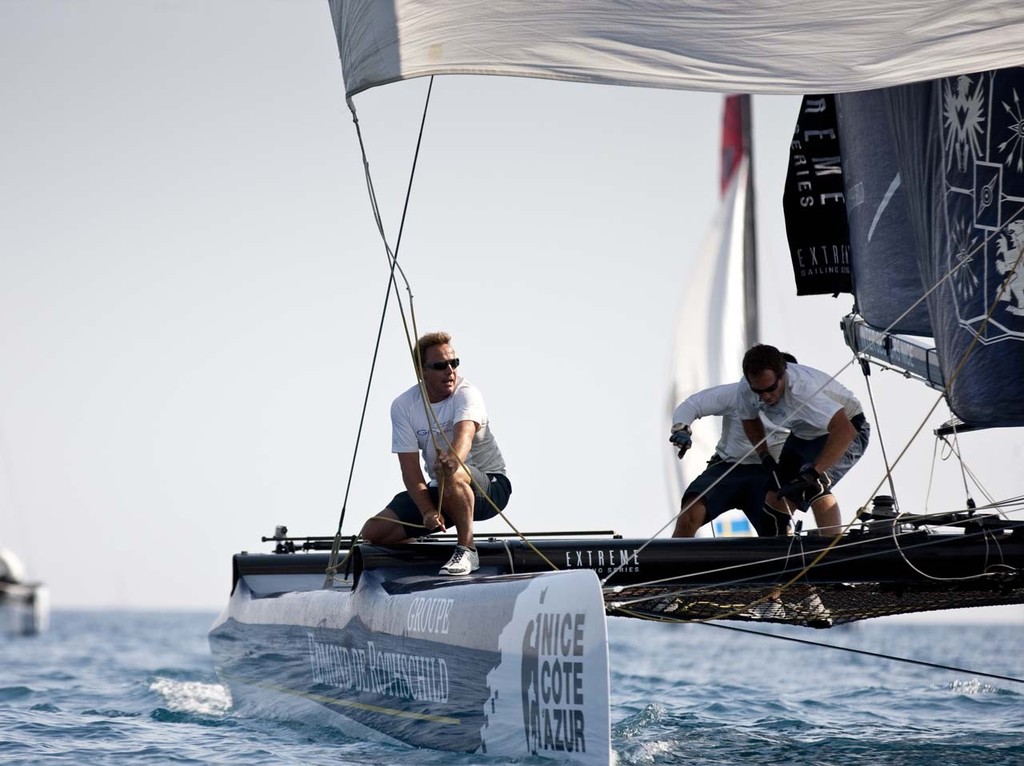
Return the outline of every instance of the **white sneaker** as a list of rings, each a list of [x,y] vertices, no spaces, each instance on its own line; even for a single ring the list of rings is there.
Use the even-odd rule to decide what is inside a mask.
[[[476,550],[465,547],[461,545],[457,545],[454,552],[449,560],[439,571],[440,575],[458,576],[467,575],[479,568],[479,556]]]
[[[784,620],[787,616],[786,610],[780,602],[770,599],[753,606],[740,615],[744,616],[757,620]]]
[[[791,604],[790,609],[798,619],[805,620],[811,627],[831,627],[833,623],[831,613],[821,600],[817,593],[812,593],[796,604]]]

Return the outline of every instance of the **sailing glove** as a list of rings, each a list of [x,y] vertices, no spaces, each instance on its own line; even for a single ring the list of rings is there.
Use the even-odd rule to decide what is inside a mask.
[[[672,432],[669,440],[678,450],[678,456],[681,460],[685,454],[692,445],[692,438],[690,433],[689,426],[677,424],[674,424]]]
[[[779,499],[786,499],[795,503],[804,510],[811,502],[828,493],[831,483],[827,473],[819,473],[809,462],[802,467],[797,477],[780,488],[776,493]]]

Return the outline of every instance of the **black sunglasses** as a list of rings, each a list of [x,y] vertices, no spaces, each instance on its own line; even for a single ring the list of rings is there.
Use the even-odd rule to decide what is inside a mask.
[[[458,358],[451,359],[435,362],[422,364],[424,367],[435,371],[445,371],[450,366],[453,370],[458,368],[460,364],[460,359]]]
[[[777,375],[776,380],[772,385],[767,387],[758,389],[751,386],[750,390],[757,395],[768,394],[773,393],[778,387],[785,372],[779,375]]]

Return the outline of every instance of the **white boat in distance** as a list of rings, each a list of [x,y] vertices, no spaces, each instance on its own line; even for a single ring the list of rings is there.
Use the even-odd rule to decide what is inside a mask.
[[[24,566],[20,558],[11,550],[0,547],[0,635],[11,637],[18,636],[31,636],[47,631],[49,620],[49,592],[47,587],[41,583],[27,580]]]

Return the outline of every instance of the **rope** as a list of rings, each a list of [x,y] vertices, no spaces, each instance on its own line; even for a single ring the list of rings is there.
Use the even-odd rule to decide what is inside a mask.
[[[796,572],[784,585],[775,585],[769,594],[750,603],[705,619],[712,620],[728,618],[768,600],[779,597],[800,580],[818,563],[822,557],[835,547],[846,550],[868,545],[873,541],[869,538],[853,540],[838,535],[808,564],[799,564],[792,569],[786,568],[779,572],[780,579]],[[801,551],[767,559],[761,559],[750,564],[742,563],[694,573],[635,583],[625,586],[611,586],[604,590],[613,594],[629,589],[655,586],[684,581],[689,578],[728,572],[775,562],[786,562],[797,556],[806,561],[807,554]],[[615,602],[615,606],[626,612],[622,607],[673,597],[691,595],[710,588],[743,584],[754,578],[741,575],[713,586],[700,585],[692,587],[682,587],[677,590],[636,597]],[[924,577],[936,581],[955,581],[988,578],[1002,573],[992,571],[984,571],[965,577],[951,577],[941,578],[929,575],[910,564],[904,553],[908,546],[899,547],[898,538],[917,535],[916,531],[896,531],[895,524],[893,534],[897,542],[897,548],[908,565]],[[963,539],[981,536],[990,541],[991,533],[984,530],[964,533]],[[925,548],[941,542],[927,539],[908,547],[913,548]],[[846,561],[863,560],[869,562],[874,554],[866,553],[859,556],[847,556]],[[803,537],[790,537],[790,550],[801,544]],[[1010,498],[1005,503],[1019,503],[1023,498]],[[651,619],[645,614],[630,613],[636,617]],[[986,565],[986,570],[1003,564],[997,563]]]
[[[857,520],[856,516],[847,523],[839,533],[833,537],[829,545],[821,550],[819,554],[808,564],[804,566],[790,579],[783,585],[779,586],[777,590],[741,609],[730,611],[713,619],[719,619],[734,615],[738,612],[764,602],[783,593],[803,578],[838,543]],[[906,454],[914,440],[918,437],[939,404],[945,397],[941,394],[926,414],[917,428],[897,457],[891,467],[887,467],[886,473],[868,497],[874,497],[891,472]],[[649,545],[673,520],[671,519],[637,549],[637,554]],[[677,594],[668,594],[662,593],[655,596],[641,598],[627,603],[634,603],[666,597],[668,595],[681,595],[690,591],[681,591]],[[604,587],[610,578],[620,571],[627,563],[623,562],[602,579],[601,583]],[[681,578],[667,578],[638,584],[633,587],[639,587],[643,585],[654,585],[675,580]],[[740,463],[736,463],[728,468],[721,478],[712,484],[708,491],[727,476]],[[833,380],[844,370],[852,364],[853,359],[828,380]],[[681,513],[705,495],[701,494],[682,509]],[[779,426],[787,423],[801,410],[799,408]],[[752,445],[745,456],[751,454],[759,445]],[[984,573],[962,579],[970,579],[987,576]],[[743,580],[733,580],[730,584],[735,584],[743,582]],[[776,560],[787,560],[788,556],[775,559]],[[724,571],[728,568],[714,571]],[[897,534],[894,527],[894,535]],[[921,572],[922,575],[927,576],[925,573]],[[906,534],[914,534],[910,532]]]
[[[747,458],[756,453],[758,447],[766,443],[767,439],[767,434],[761,440],[751,446],[738,460],[731,464],[723,474],[711,484],[705,492],[699,494],[688,504],[679,511],[683,513],[720,483]],[[670,518],[635,551],[637,555],[653,542],[667,527],[675,522],[675,518]],[[779,428],[784,428],[802,411],[806,408],[808,404],[804,403],[797,406],[781,423],[771,422]],[[848,367],[852,365],[854,360],[853,359],[825,381],[814,393],[819,393],[831,382]],[[623,562],[608,573],[601,581],[603,585],[629,563]],[[850,527],[848,525],[836,535],[840,536]]]
[[[344,522],[358,450],[368,404],[369,393],[379,352],[385,318],[392,289],[394,290],[410,351],[414,348],[413,338],[417,336],[415,329],[416,324],[411,287],[407,278],[398,264],[398,252],[411,197],[411,192],[433,85],[433,76],[429,83],[415,154],[407,188],[399,230],[394,251],[388,245],[370,171],[369,164],[356,110],[351,99],[346,99],[353,117],[360,146],[368,192],[375,220],[383,242],[390,267],[387,291],[383,307],[361,414],[338,526],[328,568],[328,575],[336,574],[338,565],[337,558],[340,550],[341,530]],[[476,491],[488,500],[498,514],[520,538],[545,560],[554,569],[558,569],[532,545],[493,502],[474,478],[459,455],[455,454],[461,469],[466,471]],[[972,252],[938,281],[890,325],[892,327],[969,262],[981,245]],[[413,355],[422,399],[428,417],[440,428],[426,393],[423,377],[422,361],[417,347]],[[851,520],[816,557],[782,588],[789,587],[820,561],[839,541],[843,534],[853,524]],[[1009,282],[1010,276],[1015,273],[1024,253],[1022,253],[1006,276],[978,332],[984,330]],[[946,387],[947,394],[979,341],[977,333],[960,360]],[[414,332],[410,335],[408,322],[395,276],[396,271],[402,276],[409,298],[409,311]],[[892,470],[909,448],[909,442],[893,465],[889,465],[883,442],[882,448],[886,467],[885,477],[871,494],[875,494],[887,478],[895,498],[895,491],[892,479]],[[637,554],[645,548],[673,522],[674,518],[668,521],[638,549]],[[444,487],[443,471],[439,486],[438,513],[442,510]],[[601,580],[603,585],[623,568],[622,563]],[[877,420],[877,413],[869,381],[867,385],[872,408]],[[833,380],[850,365],[852,361],[830,377],[825,385]],[[435,451],[439,452],[435,432],[431,429],[431,438]],[[788,423],[802,410],[801,405],[781,425]],[[701,494],[679,512],[683,513],[705,494]],[[745,457],[756,451],[762,442],[752,445]],[[442,436],[448,448],[452,448],[451,440],[442,432]],[[910,441],[916,439],[925,423],[923,422]],[[735,469],[736,463],[727,470],[725,476]],[[963,464],[959,451],[953,448],[955,453]],[[925,420],[934,412],[934,405]],[[724,478],[724,474],[712,487]],[[406,526],[423,526],[406,524]]]
[[[893,539],[897,551],[908,568],[927,579],[937,581],[966,581],[990,577],[997,573],[989,571],[991,567],[986,563],[983,573],[958,577],[937,577],[930,575],[911,563],[907,557],[895,531],[895,523]],[[983,529],[982,534],[986,544],[986,560],[988,556],[988,548],[994,544],[997,549],[1001,551],[998,540],[994,534],[986,533]],[[895,522],[899,521],[898,515]]]
[[[367,153],[354,103],[350,97],[346,100],[353,118],[361,153],[368,195],[375,222],[382,241],[389,264],[389,278],[363,404],[341,512],[328,566],[325,587],[330,585],[341,563],[337,560],[340,553],[341,531],[343,525],[371,387],[381,344],[384,322],[392,290],[399,308],[408,349],[413,359],[421,396],[428,419],[432,420],[436,429],[431,429],[431,439],[436,453],[440,452],[435,434],[440,432],[449,451],[453,448],[450,439],[442,432],[426,392],[421,358],[414,339],[418,337],[413,295],[410,283],[398,262],[398,253],[411,196],[416,167],[421,147],[434,79],[430,77],[412,167],[410,172],[399,230],[393,252],[388,242],[369,166]],[[484,497],[509,527],[542,559],[553,569],[558,568],[513,525],[474,478],[461,458],[455,454],[461,469],[467,472],[477,493]],[[408,314],[403,303],[395,275],[396,271],[401,277],[409,298]],[[438,482],[439,493],[438,512],[443,512],[444,476]],[[400,525],[425,530],[425,525],[403,522],[397,519],[388,520]]]
[[[326,571],[327,575],[323,588],[331,587],[335,583],[339,581],[337,570],[344,566],[351,557],[353,548],[358,537],[354,535],[350,539],[349,548],[342,559],[336,563],[333,567],[329,565]],[[335,546],[332,546],[332,557],[337,555]],[[339,580],[344,581],[348,577],[344,577]]]
[[[342,562],[338,562],[344,521],[368,404],[369,396],[380,348],[391,291],[394,287],[397,302],[401,308],[401,299],[395,278],[395,270],[400,273],[408,288],[408,281],[398,264],[398,255],[422,138],[433,81],[431,76],[416,147],[394,251],[389,247],[374,187],[367,153],[354,103],[350,97],[346,99],[354,124],[359,144],[369,199],[375,222],[382,241],[389,264],[389,277],[380,319],[365,392],[341,510],[327,569],[324,587],[330,587]]]
[[[906,454],[912,444],[918,437],[937,407],[944,400],[945,396],[943,393],[930,408],[893,463],[891,468],[888,468],[886,473],[883,477],[869,494],[869,497],[874,497],[885,482],[888,475],[900,462]]]
[[[977,348],[981,337],[1008,286],[1011,276],[1016,273],[1024,255],[1022,249],[1013,265],[1012,269],[1008,270],[979,327],[974,333],[971,341],[957,362],[951,375],[944,383],[944,389],[939,401],[934,404],[897,459],[896,464],[903,457],[912,442],[916,439],[942,399],[948,399],[954,383],[964,369],[968,360]],[[979,243],[970,253],[940,279],[923,295],[886,328],[883,333],[889,333],[897,323],[929,295],[950,279],[978,253],[985,243]],[[966,473],[973,475],[956,445],[943,437],[950,450],[950,454],[955,455],[961,470],[962,479],[969,509],[974,505],[967,484]],[[882,479],[869,496],[873,497],[877,493],[885,479]],[[890,477],[893,467],[886,466],[886,477]],[[981,486],[980,482],[976,482],[980,490],[990,499]],[[930,496],[931,476],[928,483]],[[933,454],[933,470],[935,459]],[[1018,212],[1024,210],[1024,205]]]

